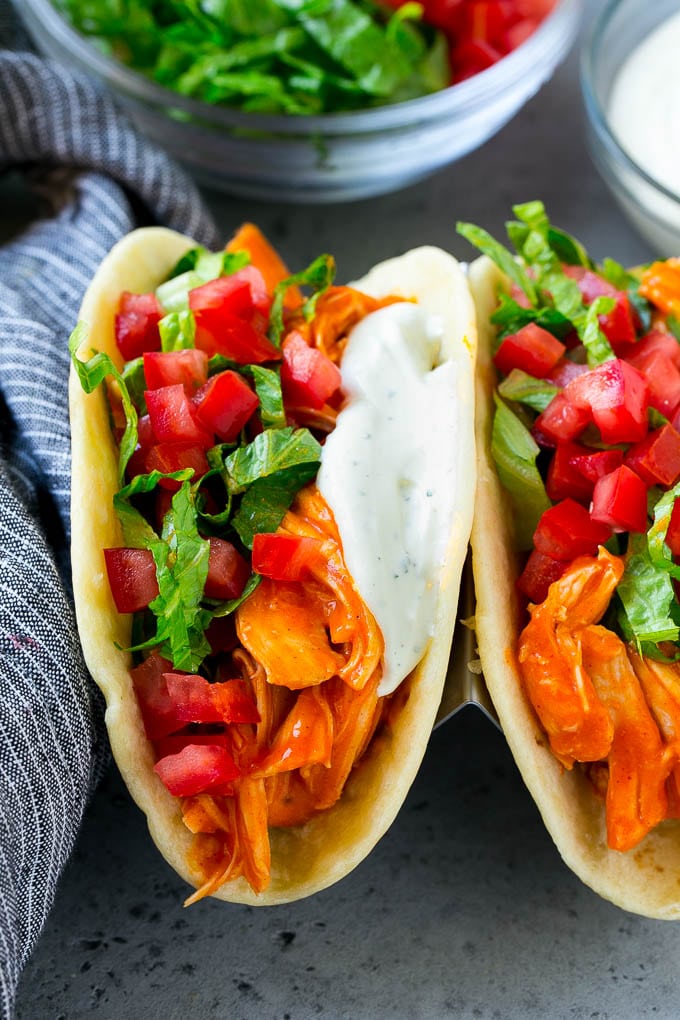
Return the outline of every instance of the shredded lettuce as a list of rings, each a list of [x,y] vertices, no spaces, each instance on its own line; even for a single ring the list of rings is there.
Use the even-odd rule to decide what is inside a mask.
[[[492,430],[492,455],[496,464],[500,480],[511,498],[517,543],[520,549],[531,549],[534,530],[541,515],[551,505],[536,462],[540,450],[527,428],[499,397],[495,395],[496,408]]]
[[[512,207],[517,219],[506,224],[507,234],[517,254],[512,253],[485,231],[470,224],[457,224],[458,232],[496,263],[511,280],[522,289],[536,310],[549,309],[560,316],[558,321],[567,320],[577,332],[587,352],[588,363],[590,368],[615,357],[609,341],[600,328],[597,316],[613,309],[613,299],[599,298],[586,308],[576,281],[564,273],[562,263],[566,261],[584,265],[591,265],[585,250],[574,238],[552,227],[542,202],[534,201]]]
[[[498,387],[499,394],[507,400],[523,404],[540,413],[545,410],[559,390],[557,386],[543,379],[538,379],[519,369],[513,369],[507,377],[502,380]]]
[[[666,641],[677,641],[680,631],[679,623],[671,613],[676,600],[669,572],[652,560],[646,535],[631,534],[629,536],[628,553],[625,563],[625,569],[616,591],[621,604],[624,617],[621,622],[622,628],[640,647],[646,643],[656,644]]]
[[[331,255],[323,254],[315,259],[307,268],[288,277],[276,286],[270,314],[270,321],[269,338],[276,347],[280,347],[284,326],[283,316],[284,312],[284,303],[286,294],[292,286],[306,286],[312,288],[312,294],[303,305],[303,315],[308,322],[313,317],[316,303],[325,290],[332,285],[335,275],[335,261]]]
[[[86,361],[82,361],[77,355],[79,348],[86,342],[88,335],[88,327],[82,320],[75,327],[69,338],[68,347],[72,363],[78,375],[82,387],[86,393],[90,394],[110,375],[118,385],[126,421],[124,433],[120,441],[118,474],[120,486],[124,482],[126,466],[136,447],[138,435],[138,415],[124,379],[110,357],[105,352],[96,352]]]
[[[422,22],[423,5],[411,2],[393,12],[388,5],[367,0],[207,0],[172,0],[171,4],[145,0],[56,0],[57,5],[78,31],[97,38],[98,46],[143,74],[185,96],[249,111],[302,115],[355,109],[414,98],[446,87],[452,78],[445,35]]]

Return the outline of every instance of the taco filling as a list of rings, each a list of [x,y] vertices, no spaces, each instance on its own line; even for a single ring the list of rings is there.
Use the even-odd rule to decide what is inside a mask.
[[[680,571],[680,260],[672,259],[629,272],[610,258],[598,266],[577,240],[552,225],[539,201],[515,207],[516,220],[508,224],[511,251],[475,225],[459,224],[459,231],[490,259],[475,268],[481,294],[488,285],[491,344],[488,378],[495,375],[489,449],[511,513],[518,615],[507,631],[515,635],[505,666],[491,652],[484,666],[491,686],[512,661],[553,755],[565,771],[581,770],[593,796],[604,802],[607,846],[615,851],[631,851],[663,820],[680,817],[680,611],[677,587]],[[559,778],[536,779],[537,798],[550,812],[557,804]],[[515,702],[503,725],[517,738],[521,710]],[[539,761],[527,748],[528,726],[519,751],[525,768],[534,769]],[[582,861],[592,854],[594,828],[580,833]],[[555,819],[558,842],[570,823]]]
[[[454,519],[455,464],[432,458],[432,430],[444,439],[457,432],[454,363],[439,364],[443,325],[404,296],[373,297],[354,288],[333,286],[334,260],[323,255],[304,271],[292,276],[256,228],[246,224],[222,253],[191,247],[152,292],[119,294],[114,319],[118,359],[90,349],[86,327],[77,327],[70,344],[75,369],[86,393],[104,383],[118,456],[118,488],[113,497],[122,539],[103,551],[110,591],[118,614],[132,614],[129,674],[153,760],[153,771],[178,805],[191,841],[186,861],[197,886],[190,903],[241,877],[257,895],[271,883],[271,830],[302,826],[335,804],[378,730],[387,726],[395,693],[425,654],[432,637],[436,601]]]

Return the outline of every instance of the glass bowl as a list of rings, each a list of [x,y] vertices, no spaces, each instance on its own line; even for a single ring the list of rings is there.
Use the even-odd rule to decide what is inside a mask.
[[[674,14],[680,14],[680,0],[610,0],[594,21],[584,42],[581,63],[581,83],[587,119],[587,135],[589,148],[595,165],[628,219],[659,256],[680,255],[680,161],[678,165],[678,192],[655,178],[651,163],[647,163],[646,153],[634,156],[631,141],[625,142],[612,125],[613,103],[619,72],[632,52],[659,26]]]
[[[569,50],[579,25],[582,0],[560,0],[552,12],[523,44],[492,67],[459,84],[418,99],[357,112],[311,116],[253,114],[211,105],[175,94],[102,54],[92,42],[76,33],[47,0],[14,0],[17,9],[40,52],[64,64],[93,73],[118,95],[141,130],[191,171],[198,181],[214,188],[249,198],[297,202],[326,202],[357,199],[396,190],[423,178],[474,149],[499,130],[544,83]]]

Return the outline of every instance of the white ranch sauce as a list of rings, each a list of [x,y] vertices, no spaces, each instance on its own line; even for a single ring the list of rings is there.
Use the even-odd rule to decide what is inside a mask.
[[[385,641],[384,671],[379,693],[390,694],[420,661],[432,635],[438,583],[449,540],[456,489],[460,482],[455,476],[456,407],[454,365],[450,362],[437,365],[442,331],[440,320],[412,303],[398,303],[374,312],[353,329],[342,359],[343,388],[348,399],[324,445],[317,485],[336,517],[346,563],[361,596],[376,617]]]
[[[680,161],[678,157],[678,139],[680,135],[680,12],[661,24],[636,47],[623,63],[614,81],[608,111],[611,128],[623,148],[649,175],[675,193],[680,194]]]

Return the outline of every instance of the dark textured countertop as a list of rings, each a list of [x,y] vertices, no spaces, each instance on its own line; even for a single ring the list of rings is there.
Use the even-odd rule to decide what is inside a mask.
[[[218,1018],[233,1020],[305,1020],[310,1017],[403,1020],[542,1018],[676,1018],[680,926],[628,915],[593,894],[564,867],[519,777],[502,736],[480,712],[469,707],[434,733],[418,778],[395,824],[368,859],[340,884],[300,904],[261,909],[205,901],[185,911],[181,905],[187,889],[158,855],[114,768],[97,791],[42,938],[24,974],[18,998],[19,1020],[110,1020]],[[597,259],[609,253],[629,265],[653,254],[623,220],[586,154],[575,51],[555,77],[500,134],[478,151],[430,179],[397,194],[341,206],[288,208],[207,195],[226,236],[243,218],[257,221],[295,267],[325,249],[337,254],[340,280],[355,278],[380,259],[422,243],[439,244],[466,259],[471,253],[453,231],[456,219],[474,220],[499,234],[513,202],[543,197],[554,221],[582,238]]]

